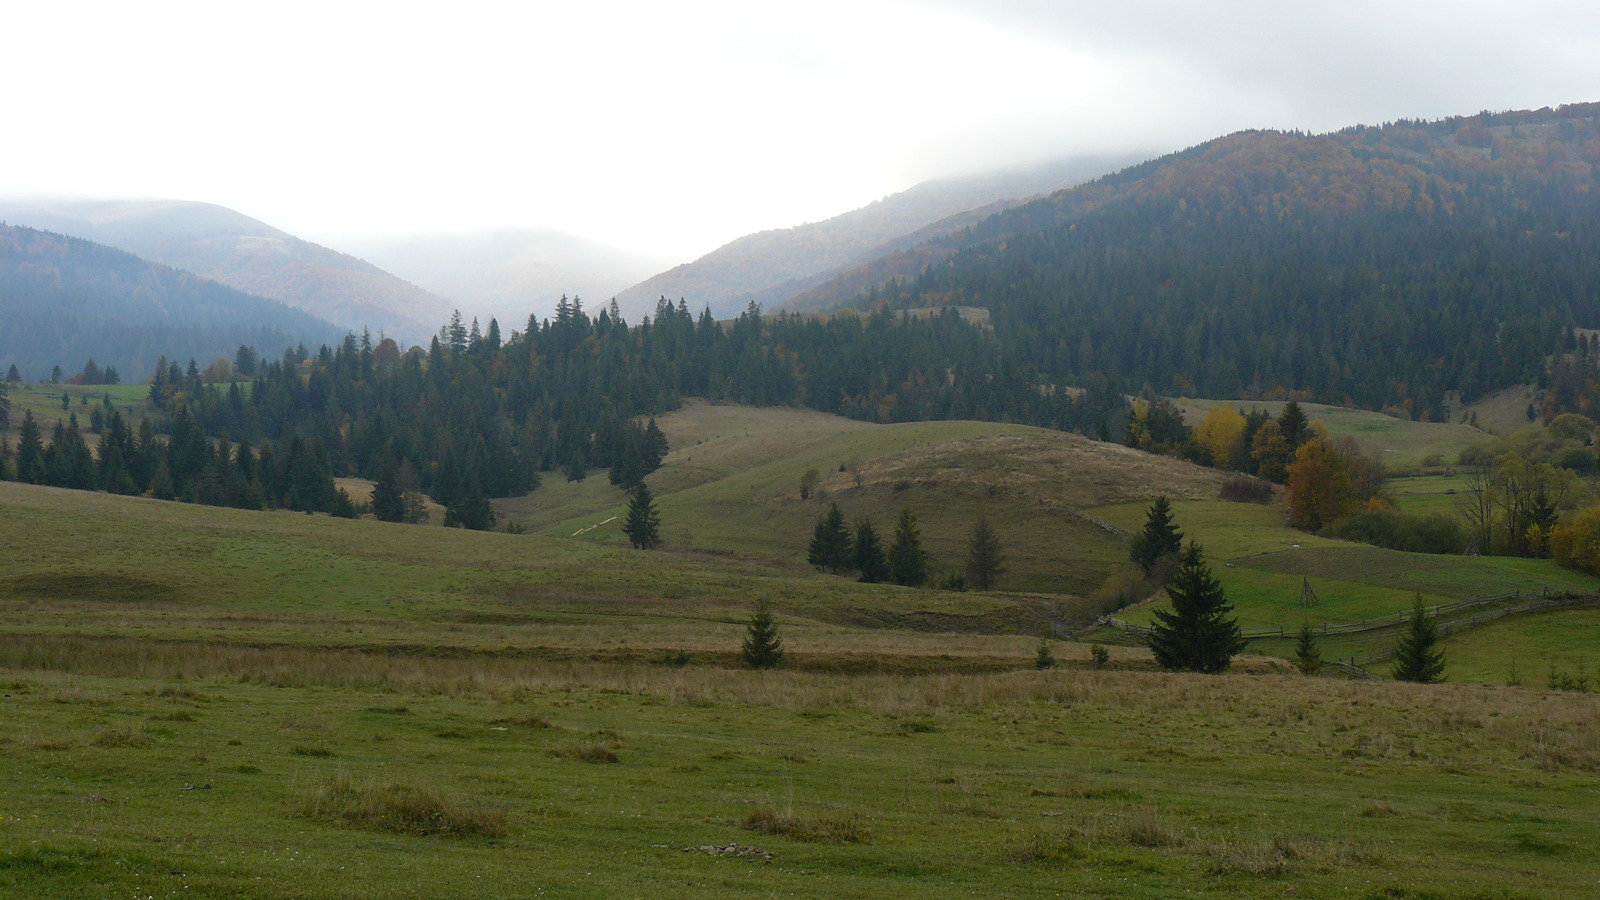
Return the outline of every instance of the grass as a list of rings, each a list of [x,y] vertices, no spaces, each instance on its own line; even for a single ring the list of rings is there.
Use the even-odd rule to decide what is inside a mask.
[[[0,533],[27,537],[0,543],[0,761],[0,893],[19,896],[506,896],[763,895],[1590,897],[1600,870],[1581,850],[1600,838],[1588,793],[1600,768],[1600,695],[1547,689],[1539,658],[1578,668],[1594,649],[1594,609],[1509,619],[1446,641],[1451,683],[1435,687],[1302,678],[1274,660],[1246,656],[1224,677],[1157,674],[1143,648],[1112,647],[1102,670],[1085,644],[1052,641],[1057,669],[1033,670],[1040,632],[1071,617],[1082,602],[1068,592],[959,594],[856,583],[809,572],[778,551],[817,506],[792,495],[805,466],[860,448],[862,487],[834,466],[823,488],[864,510],[901,499],[927,504],[930,536],[983,508],[1012,517],[1020,585],[1091,583],[1122,562],[1121,540],[1068,515],[1069,505],[1130,531],[1142,524],[1147,493],[1171,485],[1179,527],[1201,538],[1246,622],[1300,623],[1299,584],[1312,578],[1327,618],[1394,612],[1423,584],[1430,598],[1575,576],[1534,561],[1416,557],[1311,537],[1284,529],[1278,507],[1216,502],[1213,484],[1181,465],[1114,454],[1102,467],[1073,469],[1077,445],[1015,429],[917,433],[861,424],[831,437],[805,414],[757,417],[773,435],[768,449],[741,448],[734,411],[707,407],[672,426],[701,437],[660,474],[695,529],[751,529],[749,543],[637,553],[596,532],[572,539],[557,507],[524,511],[543,533],[504,535],[214,509],[0,483]],[[791,667],[766,673],[739,670],[735,656],[753,598],[778,609]],[[608,503],[609,484],[551,486]],[[1522,687],[1503,687],[1511,660],[1523,669]],[[789,443],[797,458],[760,460]],[[767,509],[781,536],[759,534]]]

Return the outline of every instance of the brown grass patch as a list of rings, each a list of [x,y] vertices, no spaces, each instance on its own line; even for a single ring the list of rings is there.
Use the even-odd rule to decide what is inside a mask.
[[[432,786],[419,783],[381,782],[357,785],[343,778],[335,778],[327,781],[303,804],[303,815],[340,825],[420,836],[455,837],[503,837],[507,832],[506,815],[501,811],[486,808],[480,804],[464,802],[450,798]]]
[[[782,835],[807,843],[841,844],[870,842],[871,835],[854,814],[805,816],[792,811],[780,812],[762,805],[751,811],[742,825],[750,830],[773,835]]]

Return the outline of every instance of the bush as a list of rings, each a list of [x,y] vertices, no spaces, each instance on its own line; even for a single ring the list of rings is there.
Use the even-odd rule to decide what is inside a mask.
[[[1419,517],[1388,509],[1362,511],[1337,521],[1325,529],[1324,536],[1361,542],[1394,550],[1439,554],[1458,554],[1465,548],[1466,538],[1460,524],[1450,517],[1441,514]]]
[[[790,812],[779,812],[763,806],[752,811],[744,822],[744,827],[750,830],[776,835],[784,835],[803,842],[832,844],[863,843],[870,841],[871,834],[853,815],[841,816],[803,816]]]
[[[1273,499],[1274,491],[1272,483],[1264,479],[1240,473],[1231,473],[1223,479],[1219,494],[1221,500],[1234,502],[1269,503]]]

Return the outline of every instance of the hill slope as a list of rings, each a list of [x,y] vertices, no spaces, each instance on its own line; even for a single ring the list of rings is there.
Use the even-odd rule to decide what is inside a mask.
[[[224,207],[187,201],[154,200],[150,201],[17,201],[0,203],[0,221],[46,229],[116,247],[152,261],[194,273],[245,292],[277,300],[358,333],[364,328],[409,342],[424,341],[449,317],[450,307],[441,299],[364,261],[306,241]]]
[[[1127,161],[1101,158],[1074,158],[1030,169],[978,176],[925,182],[861,208],[824,221],[748,235],[621,292],[616,298],[631,320],[652,311],[658,298],[686,299],[694,311],[708,305],[719,319],[735,315],[753,301],[772,308],[838,269],[898,248],[898,240],[933,226],[940,235],[968,224],[963,214],[981,207],[990,213],[1006,205],[1091,178]],[[934,224],[955,216],[940,228]]]
[[[989,307],[996,332],[1039,377],[1073,383],[1094,372],[1170,394],[1265,397],[1301,390],[1320,400],[1440,417],[1447,392],[1460,390],[1468,400],[1496,388],[1536,380],[1567,327],[1600,323],[1600,103],[1545,110],[1354,128],[1326,135],[1249,132],[1232,135],[997,214],[975,227],[876,261],[797,301],[820,307],[844,301],[910,307],[960,305]]]
[[[231,358],[239,344],[251,344],[270,356],[302,342],[312,345],[337,339],[338,330],[329,323],[278,302],[253,295],[92,242],[22,227],[0,226],[0,370],[15,363],[26,380],[46,380],[53,365],[70,374],[93,358],[101,367],[114,366],[128,382],[147,377],[161,354],[179,361],[194,358],[204,363],[221,356]]]

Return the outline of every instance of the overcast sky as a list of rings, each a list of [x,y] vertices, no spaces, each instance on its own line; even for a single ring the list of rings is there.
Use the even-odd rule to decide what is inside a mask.
[[[692,0],[354,3],[292,0],[265,3],[56,1],[8,4],[0,48],[9,76],[0,154],[0,193],[182,198],[222,204],[302,236],[335,244],[339,235],[471,230],[506,225],[544,226],[685,261],[747,232],[826,218],[932,177],[1087,153],[1172,150],[1242,128],[1336,129],[1345,125],[1600,100],[1600,11],[1591,0],[1294,3],[1031,0],[808,0],[804,3]]]

